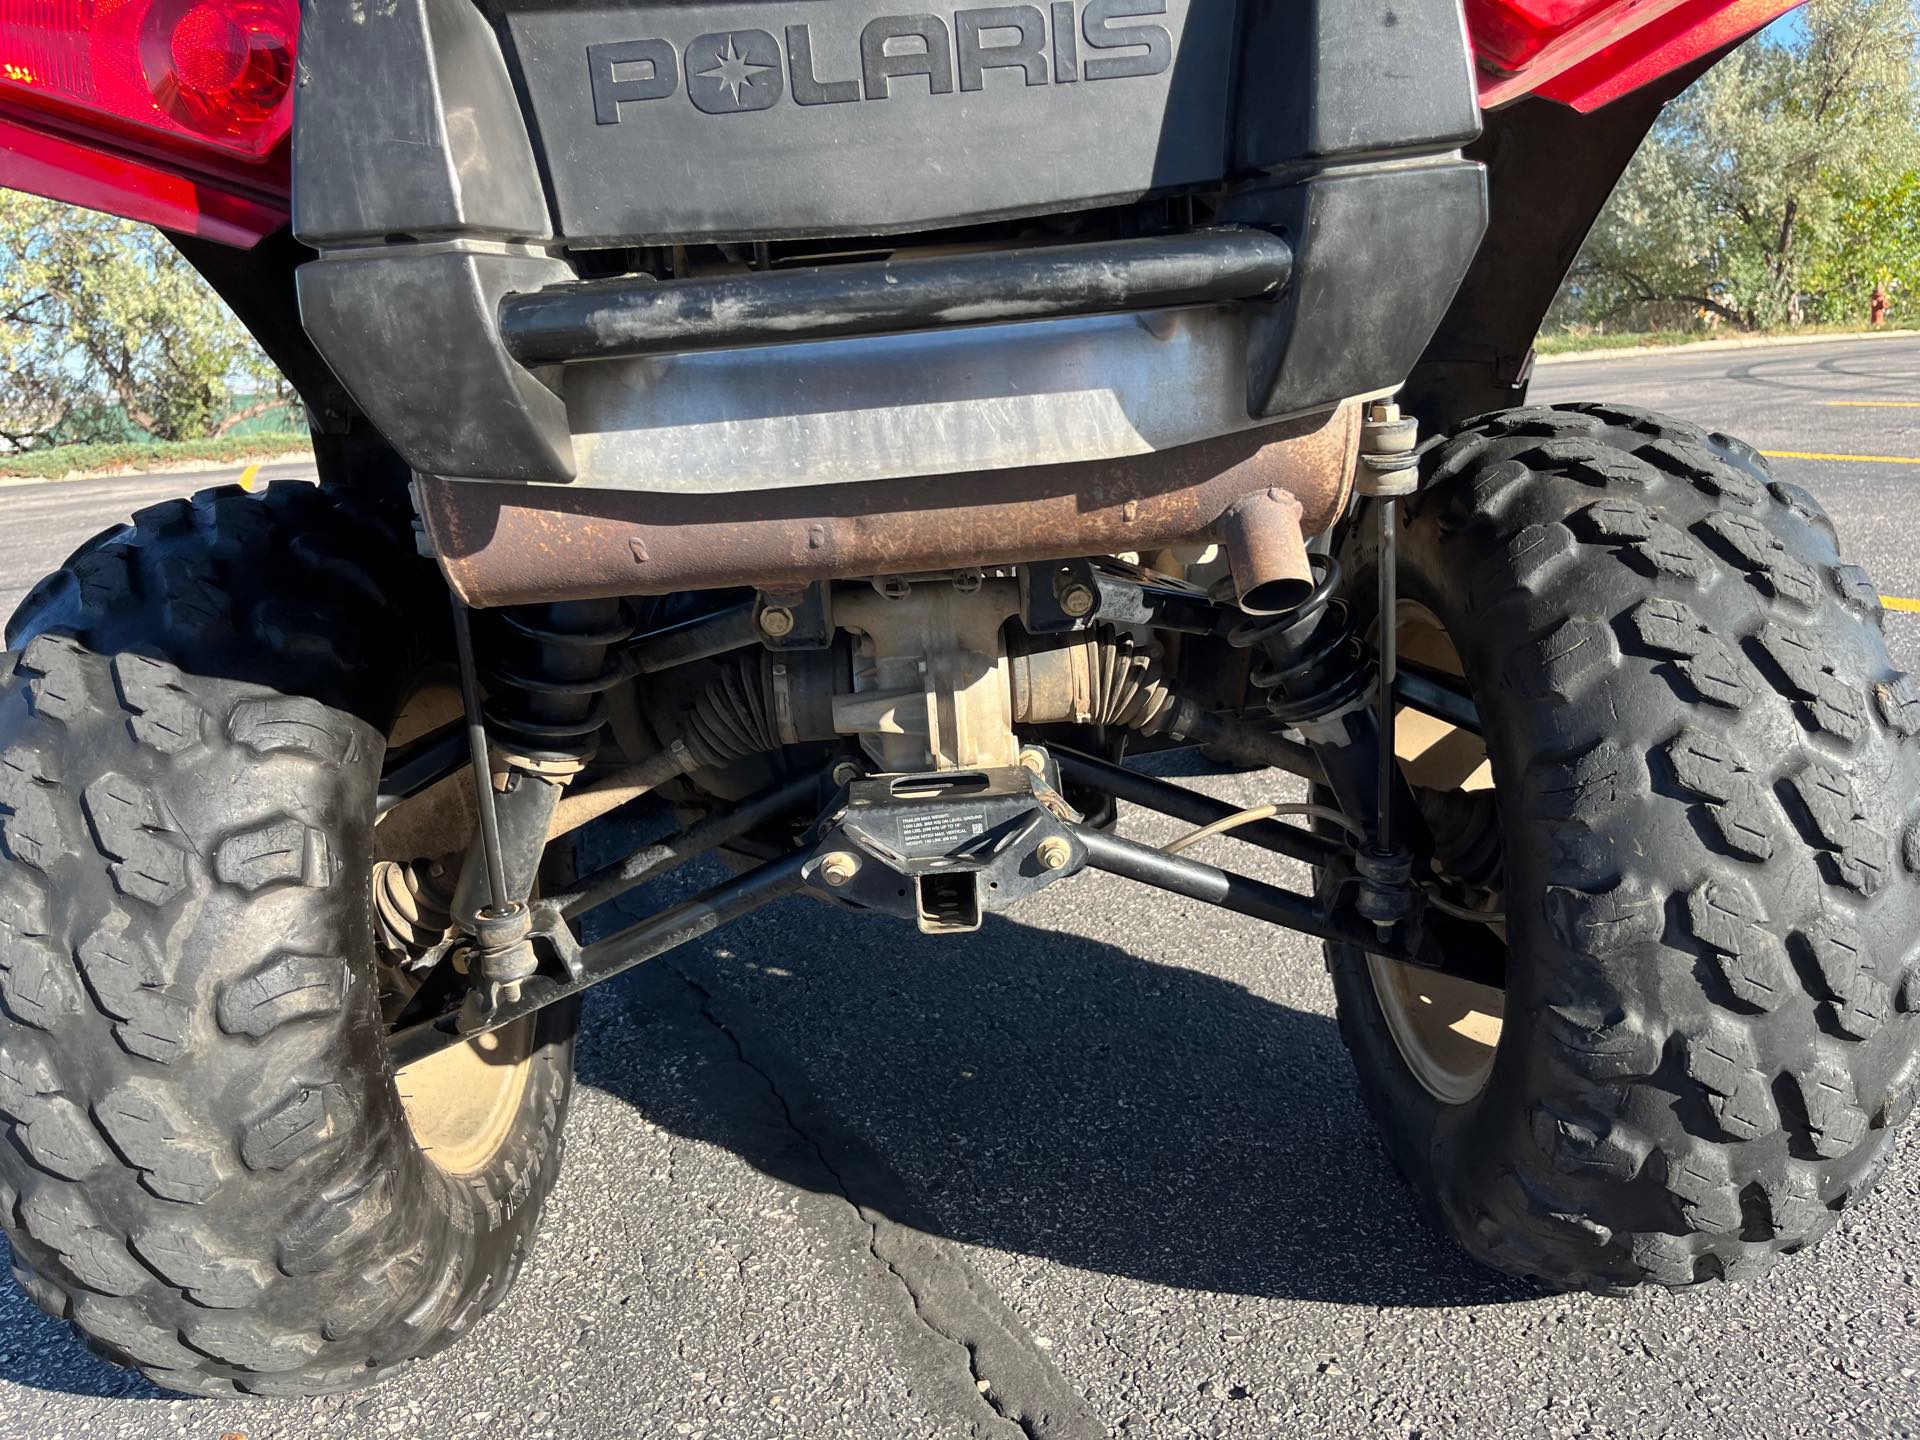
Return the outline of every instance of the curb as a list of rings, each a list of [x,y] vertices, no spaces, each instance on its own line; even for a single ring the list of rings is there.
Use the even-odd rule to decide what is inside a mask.
[[[1883,330],[1812,335],[1758,336],[1675,344],[1596,349],[1535,356],[1535,368],[1575,362],[1590,363],[1609,360],[1628,360],[1648,356],[1750,349],[1783,348],[1836,342],[1873,341],[1920,337],[1920,329]]]
[[[200,459],[157,463],[144,467],[134,466],[89,470],[74,470],[50,476],[11,476],[0,473],[0,488],[89,480],[199,474],[256,469],[271,465],[313,462],[313,453],[309,450],[274,452],[228,459]]]

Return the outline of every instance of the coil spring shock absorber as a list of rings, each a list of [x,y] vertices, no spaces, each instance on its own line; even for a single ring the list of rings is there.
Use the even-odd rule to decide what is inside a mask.
[[[593,754],[608,712],[605,695],[624,675],[611,650],[633,630],[620,600],[599,599],[514,607],[489,616],[494,639],[484,669],[488,691],[484,718],[495,763],[504,767],[506,783],[496,800],[508,893],[522,901],[530,891],[560,793]]]
[[[1277,613],[1250,616],[1230,630],[1227,643],[1236,648],[1257,651],[1249,682],[1264,694],[1269,711],[1284,724],[1300,729],[1331,724],[1363,702],[1374,687],[1375,667],[1358,639],[1347,602],[1337,596],[1344,576],[1337,558],[1314,552],[1308,558],[1313,578],[1311,590],[1299,603]]]
[[[1371,505],[1377,534],[1378,662],[1369,661],[1345,601],[1337,597],[1343,575],[1332,556],[1310,555],[1313,585],[1301,604],[1276,615],[1250,617],[1229,634],[1229,643],[1261,652],[1250,682],[1264,692],[1274,718],[1299,730],[1312,746],[1346,815],[1371,822],[1368,840],[1354,857],[1361,890],[1356,908],[1386,937],[1411,908],[1413,898],[1411,837],[1430,853],[1426,826],[1396,765],[1393,691],[1397,665],[1397,504],[1417,487],[1416,422],[1388,400],[1369,405],[1362,434],[1355,488]]]
[[[471,998],[482,1010],[517,996],[521,983],[536,971],[528,903],[562,792],[595,750],[597,735],[608,715],[604,695],[624,674],[610,650],[632,631],[620,601],[611,599],[561,602],[503,610],[488,615],[487,688],[483,737],[475,710],[477,667],[464,609],[456,615],[475,764],[480,845],[470,850],[455,891],[454,918],[474,936],[479,985]],[[496,764],[505,770],[504,788],[492,781]]]
[[[619,599],[597,599],[522,606],[491,613],[497,645],[485,668],[488,688],[486,719],[490,737],[510,759],[526,758],[552,762],[581,761],[592,755],[598,732],[608,718],[605,693],[623,678],[622,668],[609,651],[632,633],[633,627]]]

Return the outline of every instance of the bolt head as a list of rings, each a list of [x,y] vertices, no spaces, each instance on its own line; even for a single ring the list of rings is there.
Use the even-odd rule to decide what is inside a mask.
[[[1072,848],[1068,841],[1059,836],[1049,836],[1041,842],[1036,851],[1036,856],[1045,869],[1055,871],[1065,868],[1072,860]]]
[[[1060,605],[1063,612],[1073,618],[1082,618],[1092,613],[1097,603],[1097,598],[1093,590],[1084,585],[1076,584],[1067,587],[1060,597]]]
[[[860,768],[853,762],[849,760],[842,760],[834,765],[831,775],[832,782],[836,785],[843,786],[849,784],[861,774]]]
[[[1019,765],[1035,774],[1043,774],[1045,767],[1045,754],[1035,747],[1026,747],[1019,752],[1018,759]]]
[[[795,619],[792,611],[784,607],[768,606],[761,610],[758,623],[763,634],[773,638],[782,638],[791,634],[795,626]]]
[[[822,859],[819,869],[820,876],[830,886],[838,887],[846,885],[854,878],[859,868],[859,858],[848,852],[831,852]]]

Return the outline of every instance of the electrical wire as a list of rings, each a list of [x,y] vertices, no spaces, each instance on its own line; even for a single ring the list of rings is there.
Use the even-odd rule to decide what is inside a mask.
[[[1320,820],[1339,826],[1357,838],[1364,838],[1365,830],[1343,814],[1326,806],[1302,803],[1298,804],[1268,804],[1242,810],[1190,831],[1161,847],[1163,854],[1178,854],[1212,837],[1254,822],[1284,816],[1293,816]],[[1474,910],[1453,901],[1429,887],[1426,892],[1428,902],[1440,911],[1456,918],[1492,926],[1506,924],[1505,910]]]
[[[1239,811],[1184,834],[1161,848],[1162,854],[1177,854],[1211,837],[1254,822],[1282,816],[1295,816],[1320,820],[1340,826],[1357,838],[1364,838],[1364,830],[1340,812],[1325,806],[1303,803],[1293,804],[1268,804]]]
[[[1460,919],[1492,925],[1506,923],[1505,910],[1487,911],[1471,909],[1453,902],[1431,888],[1426,891],[1428,902],[1444,913]]]

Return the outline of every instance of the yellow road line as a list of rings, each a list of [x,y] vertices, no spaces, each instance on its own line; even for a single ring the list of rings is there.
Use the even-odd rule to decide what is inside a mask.
[[[1920,465],[1920,457],[1912,457],[1789,451],[1785,450],[1764,450],[1759,453],[1767,457],[1832,462],[1898,464],[1903,465]]]
[[[1920,613],[1920,600],[1897,596],[1883,595],[1881,599],[1884,606],[1889,609],[1911,613]]]
[[[252,492],[256,489],[258,474],[262,466],[256,463],[247,467],[242,473],[238,482],[242,489],[248,492]]]
[[[1852,400],[1833,400],[1818,402],[1821,406],[1832,407],[1875,408],[1920,408],[1920,400],[1872,400],[1854,399]]]

